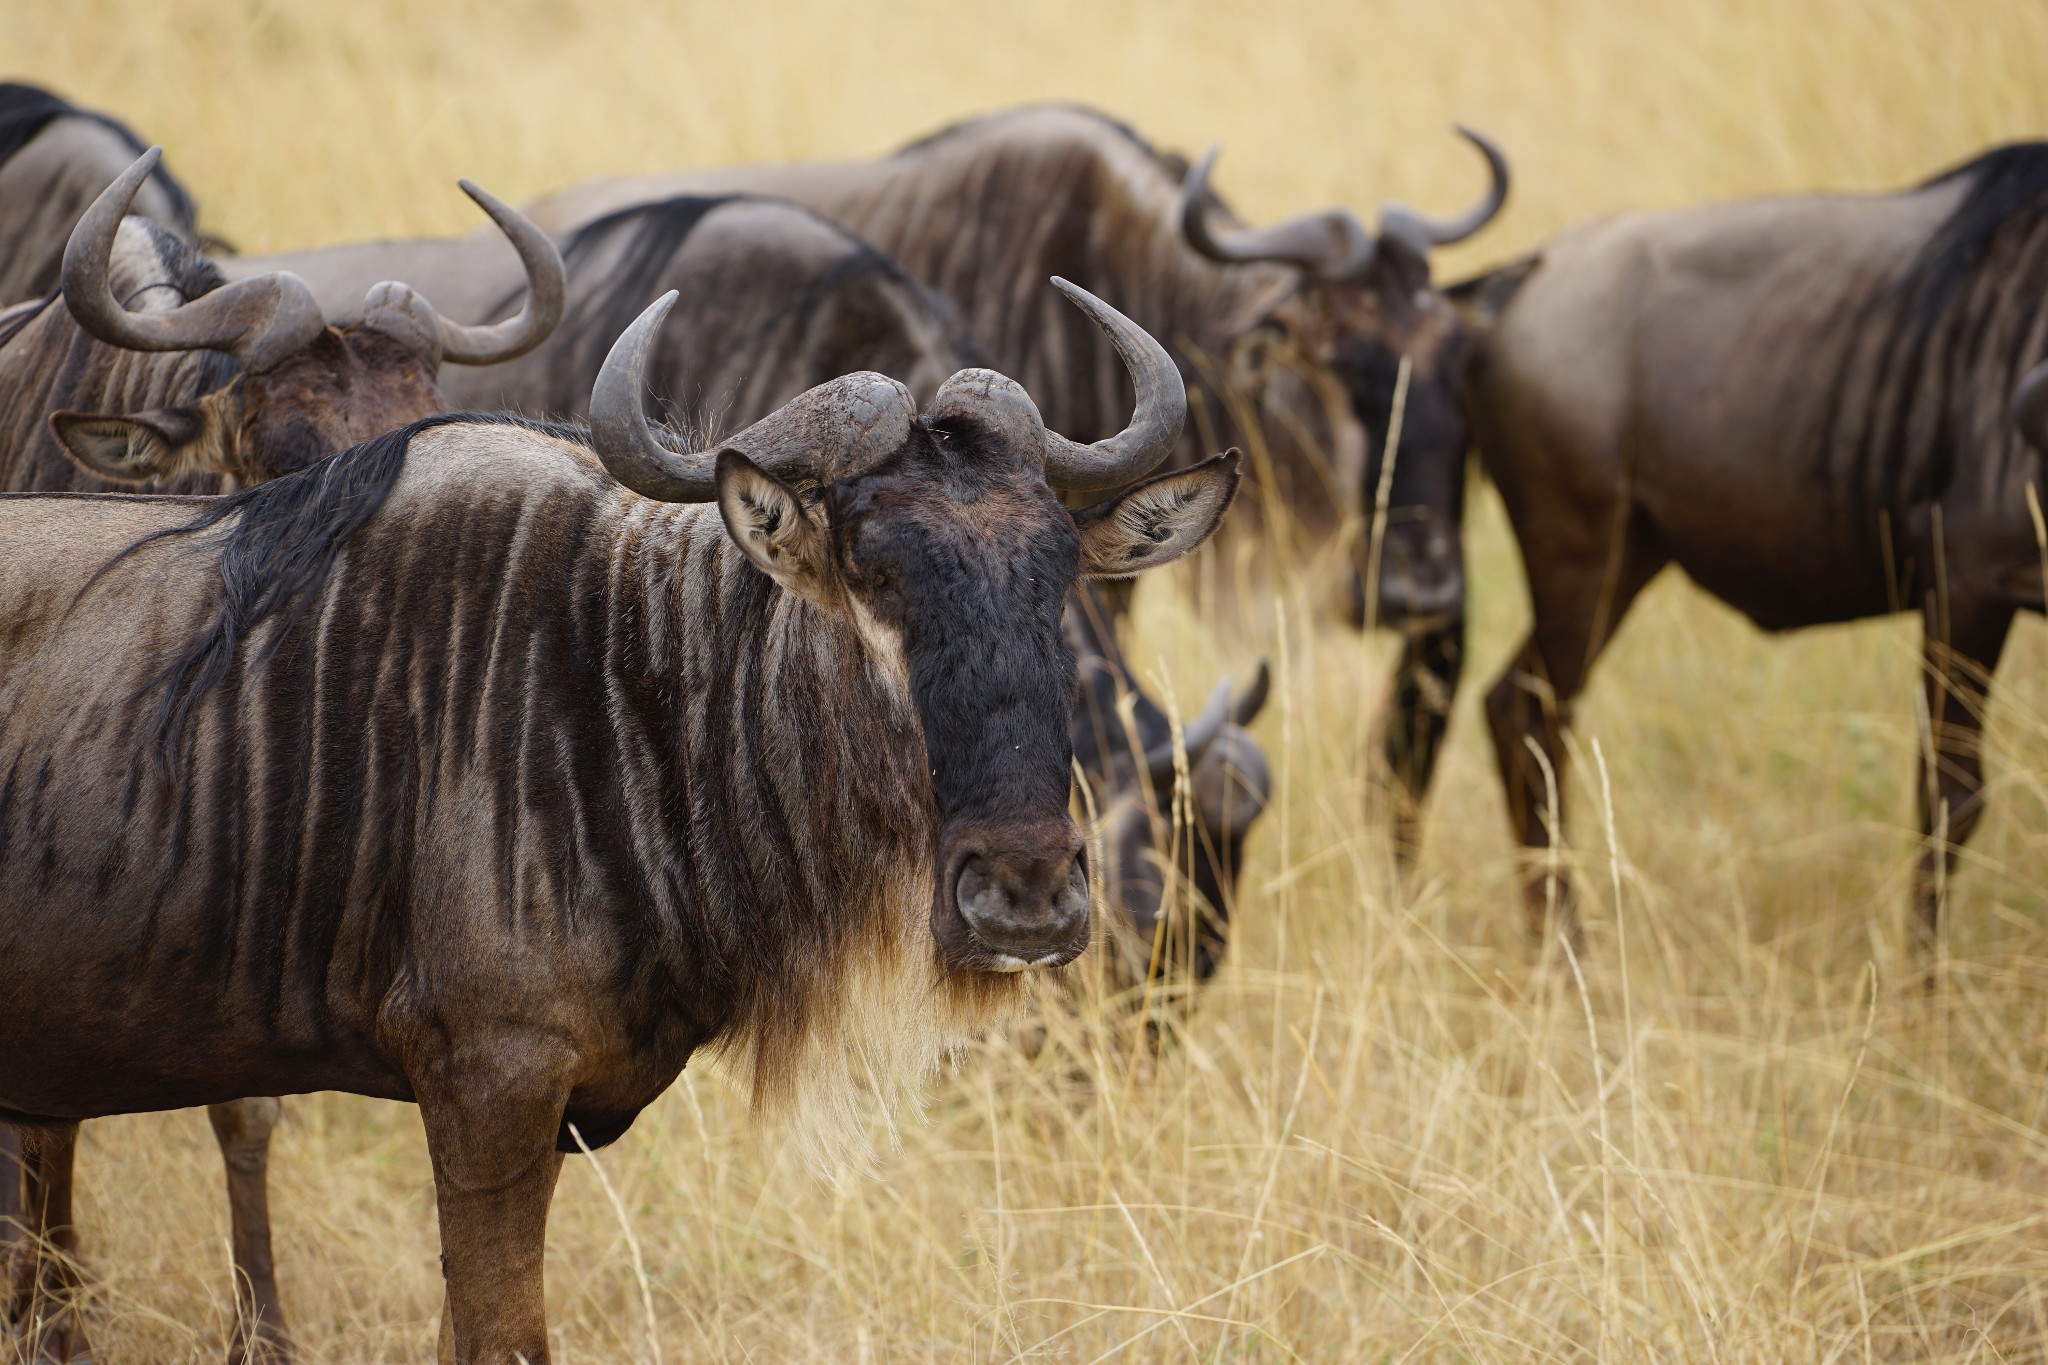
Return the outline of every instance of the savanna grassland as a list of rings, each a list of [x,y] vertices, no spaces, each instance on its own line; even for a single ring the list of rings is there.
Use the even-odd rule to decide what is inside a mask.
[[[1416,879],[1397,885],[1382,838],[1364,822],[1363,742],[1393,651],[1335,623],[1319,575],[1298,571],[1220,630],[1171,576],[1141,594],[1134,655],[1156,687],[1190,701],[1264,651],[1277,661],[1277,700],[1258,727],[1279,777],[1275,816],[1259,831],[1230,961],[1176,1045],[1152,1061],[1087,1005],[1054,1009],[1036,1055],[994,1038],[936,1083],[869,1177],[826,1188],[717,1076],[692,1071],[615,1148],[568,1166],[555,1207],[547,1271],[558,1361],[718,1361],[2041,1361],[2048,1351],[2048,636],[2029,618],[2008,647],[1989,729],[1992,806],[1956,882],[1934,991],[1909,986],[1902,917],[1913,850],[1917,627],[1902,620],[1768,639],[1675,577],[1658,582],[1628,620],[1581,707],[1572,828],[1591,934],[1581,975],[1531,964],[1478,697],[1527,622],[1519,562],[1490,489],[1474,485],[1472,656]],[[2033,0],[1664,0],[1266,4],[628,3],[623,0],[351,0],[350,4],[0,0],[0,68],[131,120],[199,195],[207,227],[248,251],[476,225],[458,174],[516,200],[597,172],[877,152],[963,113],[1034,98],[1086,99],[1186,151],[1225,141],[1218,186],[1255,220],[1341,201],[1367,213],[1389,198],[1447,211],[1477,193],[1480,166],[1447,128],[1463,118],[1504,143],[1518,176],[1505,217],[1439,265],[1445,278],[1508,256],[1587,214],[1742,194],[1907,184],[1994,141],[2048,132],[2048,8]],[[439,1299],[431,1180],[415,1111],[344,1096],[292,1099],[272,1174],[284,1295],[308,1361],[430,1359]],[[231,1302],[219,1159],[197,1111],[88,1124],[81,1222],[103,1362],[215,1360]]]

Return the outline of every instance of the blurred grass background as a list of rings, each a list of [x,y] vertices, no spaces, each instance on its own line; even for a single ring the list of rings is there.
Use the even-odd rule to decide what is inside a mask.
[[[1330,625],[1312,575],[1285,578],[1253,628],[1217,631],[1172,578],[1143,594],[1133,658],[1185,700],[1264,650],[1279,660],[1278,701],[1260,726],[1281,782],[1275,817],[1259,832],[1230,963],[1176,1047],[1151,1062],[1121,1033],[1060,1009],[1035,1059],[996,1039],[939,1083],[876,1179],[824,1190],[717,1080],[692,1073],[602,1159],[644,1245],[657,1323],[649,1332],[621,1228],[585,1162],[571,1162],[556,1206],[548,1272],[559,1359],[963,1361],[2048,1360],[2048,652],[2039,620],[2023,620],[2003,662],[1990,730],[1991,809],[1954,889],[1947,964],[1931,997],[1904,984],[1901,924],[1911,858],[1917,626],[1902,619],[1768,640],[1675,577],[1659,581],[1632,615],[1581,705],[1574,833],[1593,940],[1582,983],[1527,962],[1491,756],[1474,705],[1527,624],[1519,564],[1494,498],[1473,491],[1471,662],[1415,885],[1398,891],[1363,808],[1360,750],[1393,650]],[[1509,255],[1586,215],[1744,194],[1906,185],[1998,141],[2048,132],[2048,7],[2031,0],[1222,3],[630,3],[626,0],[312,4],[0,0],[0,69],[129,119],[200,196],[207,226],[249,251],[477,225],[452,180],[465,174],[515,201],[587,175],[729,161],[875,154],[958,116],[1029,99],[1087,100],[1184,152],[1224,141],[1218,186],[1256,220],[1341,201],[1367,214],[1389,198],[1440,211],[1467,203],[1483,177],[1448,125],[1462,118],[1502,141],[1518,177],[1504,218],[1439,265],[1445,279]],[[273,1178],[284,1293],[307,1358],[335,1362],[430,1359],[438,1297],[430,1179],[412,1110],[331,1095],[291,1101]],[[225,1215],[213,1146],[197,1112],[89,1124],[81,1216],[103,1361],[214,1360],[228,1313]]]

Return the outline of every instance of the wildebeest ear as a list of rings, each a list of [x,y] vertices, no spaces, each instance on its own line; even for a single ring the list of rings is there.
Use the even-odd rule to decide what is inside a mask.
[[[1168,563],[1196,548],[1216,529],[1233,498],[1239,482],[1239,453],[1234,449],[1188,469],[1158,476],[1128,487],[1113,498],[1074,513],[1081,543],[1080,573],[1091,577],[1125,577]]]
[[[202,434],[205,419],[197,408],[180,407],[147,411],[132,415],[98,415],[59,410],[48,418],[54,435],[73,460],[90,473],[107,479],[138,482],[165,477],[186,470],[191,447]]]
[[[715,475],[718,507],[729,534],[755,566],[787,590],[821,604],[831,599],[827,576],[828,541],[822,526],[806,512],[793,490],[736,449],[725,449],[717,457]]]
[[[1531,254],[1479,276],[1446,287],[1444,292],[1467,325],[1482,330],[1491,328],[1519,289],[1542,262],[1542,253]]]

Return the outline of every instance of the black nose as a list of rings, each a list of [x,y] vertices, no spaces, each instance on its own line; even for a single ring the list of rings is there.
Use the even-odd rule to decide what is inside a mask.
[[[1016,968],[1051,964],[1072,957],[1085,937],[1089,903],[1086,869],[1080,853],[1063,850],[1056,855],[1033,857],[974,854],[965,860],[956,879],[954,895],[959,912],[976,939],[990,951],[1015,960]]]

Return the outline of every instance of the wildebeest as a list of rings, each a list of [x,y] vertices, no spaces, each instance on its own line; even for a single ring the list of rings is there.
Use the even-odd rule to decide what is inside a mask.
[[[1489,163],[1491,188],[1471,211],[1442,221],[1390,204],[1375,233],[1345,209],[1317,213],[1261,229],[1241,228],[1207,185],[1209,160],[1197,166],[1153,148],[1127,126],[1087,108],[1045,105],[968,119],[878,159],[831,164],[731,167],[584,182],[526,207],[538,223],[558,234],[629,205],[681,193],[756,192],[800,201],[859,232],[953,302],[969,340],[997,367],[1047,398],[1049,423],[1084,436],[1114,430],[1129,390],[1109,348],[1044,296],[1038,282],[1053,272],[1115,297],[1172,351],[1189,385],[1223,400],[1181,447],[1181,462],[1197,457],[1213,432],[1237,433],[1237,414],[1253,411],[1259,440],[1274,453],[1257,479],[1319,537],[1377,487],[1399,359],[1413,365],[1379,578],[1377,620],[1392,626],[1439,624],[1462,607],[1462,557],[1457,535],[1467,437],[1451,387],[1461,336],[1458,319],[1431,284],[1427,251],[1478,232],[1505,203],[1507,162],[1485,138],[1465,133]]]
[[[0,305],[44,297],[56,290],[64,245],[83,211],[145,151],[145,145],[122,123],[104,114],[79,108],[43,89],[22,83],[0,82]],[[188,245],[200,243],[193,200],[182,185],[160,164],[134,197],[131,211],[159,223]]]
[[[1638,592],[1668,563],[1769,631],[1919,610],[1926,681],[1918,810],[1925,843],[1911,890],[1915,944],[1930,945],[1955,858],[1983,814],[1980,726],[1990,681],[2015,612],[2043,609],[2042,554],[2028,498],[2043,485],[2043,459],[2010,418],[2016,381],[2048,346],[2048,143],[2007,145],[1901,194],[1786,197],[1608,218],[1566,232],[1492,293],[1499,317],[1469,355],[1470,410],[1485,469],[1500,487],[1528,570],[1535,624],[1485,702],[1515,838],[1532,854],[1524,889],[1533,926],[1544,925],[1552,808],[1563,804],[1569,707]],[[1568,882],[1559,888],[1561,929],[1578,932]],[[2021,403],[2022,422],[2040,426],[2032,403]]]
[[[1015,994],[1023,970],[1067,961],[1089,934],[1086,871],[1068,807],[1074,662],[1061,637],[1061,606],[1077,575],[1131,575],[1184,554],[1214,530],[1237,487],[1235,454],[1137,483],[1176,443],[1185,408],[1179,376],[1158,343],[1091,295],[1058,282],[1129,357],[1137,400],[1127,429],[1088,445],[1049,433],[1024,389],[990,370],[961,371],[920,412],[901,383],[862,373],[813,389],[707,452],[649,427],[641,374],[669,295],[622,336],[595,387],[589,434],[505,418],[429,417],[299,473],[208,503],[166,498],[0,498],[0,592],[11,604],[0,675],[0,1116],[54,1142],[93,1115],[325,1088],[417,1102],[433,1159],[447,1289],[446,1354],[462,1363],[549,1359],[540,1280],[546,1213],[563,1151],[615,1140],[700,1048],[724,1055],[764,1103],[843,1120],[858,1077],[886,1090],[920,1076],[948,1038]],[[1120,491],[1085,510],[1063,508],[1058,488]]]
[[[62,295],[0,313],[0,490],[212,490],[260,481],[300,468],[387,429],[444,408],[435,377],[442,361],[484,366],[520,354],[545,338],[563,311],[563,266],[550,241],[519,215],[475,187],[466,187],[514,242],[529,289],[519,316],[493,329],[446,322],[409,286],[385,283],[372,289],[362,322],[331,328],[301,281],[276,271],[227,285],[204,257],[152,221],[123,215],[157,164],[152,150],[115,179],[76,225],[65,251]],[[253,1100],[215,1105],[211,1118],[228,1168],[241,1318],[236,1350],[282,1342],[264,1203],[264,1163],[276,1102]],[[28,1194],[60,1250],[71,1251],[69,1139],[49,1148]],[[22,1185],[13,1167],[13,1136],[0,1125],[0,1223],[10,1227]],[[53,1262],[27,1255],[18,1268],[15,1308],[20,1312]]]
[[[1078,660],[1079,690],[1071,727],[1074,750],[1102,836],[1106,858],[1102,876],[1105,904],[1116,917],[1110,934],[1112,979],[1125,988],[1148,980],[1196,985],[1212,977],[1226,949],[1247,837],[1270,798],[1271,778],[1264,751],[1247,731],[1266,703],[1271,678],[1264,660],[1244,692],[1233,699],[1228,679],[1219,684],[1201,711],[1186,721],[1177,753],[1169,715],[1140,686],[1123,656],[1107,606],[1085,586],[1068,605],[1064,627]],[[1185,763],[1186,784],[1176,795],[1177,765]]]
[[[547,342],[516,362],[446,377],[442,387],[451,404],[473,410],[511,409],[533,416],[581,416],[607,349],[653,295],[675,288],[687,302],[670,317],[650,361],[650,388],[686,409],[698,427],[714,421],[743,426],[818,383],[861,369],[889,374],[926,399],[966,362],[946,303],[881,251],[841,226],[787,201],[744,195],[685,195],[621,209],[564,235],[558,242],[569,273],[564,321]],[[498,240],[475,236],[342,245],[224,262],[229,277],[285,269],[306,280],[330,316],[349,316],[372,282],[406,278],[456,316],[490,318],[511,311],[522,287],[517,262]]]
[[[651,386],[658,393],[696,399],[729,425],[750,423],[816,383],[860,369],[890,373],[927,398],[961,364],[944,304],[868,244],[808,210],[779,201],[730,197],[684,199],[637,207],[580,230],[561,244],[567,275],[559,324],[541,345],[506,364],[443,372],[438,386],[446,407],[485,410],[509,407],[533,415],[581,415],[607,348],[653,294],[676,287],[689,302],[669,318],[650,356]],[[517,253],[494,236],[365,243],[218,263],[230,282],[287,274],[305,281],[327,318],[360,318],[379,281],[403,278],[453,316],[483,319],[509,315],[523,302],[528,272]],[[249,1318],[267,1334],[273,1354],[282,1351],[282,1315],[271,1270],[263,1202],[264,1150],[276,1102],[249,1100],[214,1107],[213,1117],[227,1157],[242,1277],[252,1289]],[[209,263],[180,255],[188,269],[204,273]],[[390,401],[365,391],[366,404]],[[420,413],[394,413],[394,425]]]

